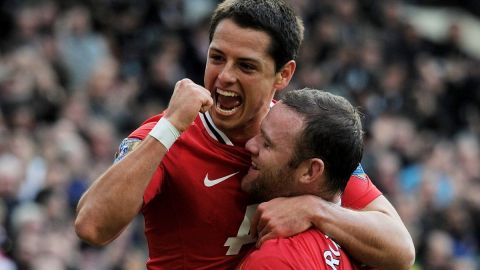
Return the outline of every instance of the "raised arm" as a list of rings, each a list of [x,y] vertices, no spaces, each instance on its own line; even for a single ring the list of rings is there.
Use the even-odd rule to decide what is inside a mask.
[[[411,237],[394,208],[384,196],[380,196],[374,200],[361,211],[351,210],[310,195],[289,198],[278,198],[259,205],[257,213],[252,222],[252,229],[254,233],[258,230],[259,244],[268,239],[284,236],[289,236],[305,230],[312,225],[331,237],[343,248],[348,251],[350,256],[367,265],[381,269],[393,269],[397,270],[408,269],[413,265],[415,257],[415,250]]]
[[[75,229],[78,236],[85,241],[93,245],[105,245],[115,239],[134,218],[142,207],[144,192],[150,181],[152,176],[168,150],[168,144],[162,138],[162,132],[166,128],[165,123],[160,127],[160,121],[152,131],[134,151],[130,153],[121,161],[113,165],[92,184],[79,201],[77,208],[77,215],[75,221]],[[180,132],[188,128],[200,111],[205,112],[213,103],[209,91],[187,79],[177,82],[164,118]]]

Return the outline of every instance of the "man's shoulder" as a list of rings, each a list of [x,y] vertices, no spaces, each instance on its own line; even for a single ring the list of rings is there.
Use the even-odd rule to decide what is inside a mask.
[[[153,116],[144,121],[141,125],[128,136],[128,138],[133,138],[143,140],[153,128],[158,121],[164,116],[164,112]]]
[[[271,246],[263,244],[261,248],[250,253],[239,266],[237,270],[242,270],[246,269],[253,270],[286,269],[294,269],[284,257]]]
[[[165,112],[161,113],[153,116],[144,121],[140,126],[127,136],[129,137],[127,138],[133,138],[143,140],[153,128],[160,119],[165,116]],[[200,126],[198,125],[202,123],[199,116],[197,116],[193,124],[195,126]],[[183,133],[187,134],[190,132],[185,132]],[[191,129],[186,130],[191,132]],[[200,125],[201,126],[203,127],[203,125]]]
[[[363,209],[370,203],[382,194],[372,182],[368,175],[365,172],[360,164],[355,170],[350,177],[346,187],[342,195],[342,206],[354,209]]]

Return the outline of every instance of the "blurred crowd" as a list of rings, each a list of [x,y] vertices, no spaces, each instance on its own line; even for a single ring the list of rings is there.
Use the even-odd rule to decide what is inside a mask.
[[[143,234],[143,222],[140,217],[116,241],[104,248],[94,248],[79,241],[73,230],[75,207],[82,193],[112,162],[115,151],[121,140],[145,119],[165,109],[177,80],[187,77],[201,84],[208,42],[209,16],[217,0],[82,0],[4,0],[0,7],[0,270],[24,269],[64,269],[145,269],[146,246]],[[366,135],[366,148],[362,164],[374,182],[394,204],[413,237],[417,253],[415,269],[434,270],[480,269],[480,145],[480,59],[463,51],[460,46],[461,26],[452,23],[445,39],[440,42],[426,41],[402,15],[403,0],[290,0],[304,20],[306,31],[296,73],[288,90],[307,87],[324,89],[346,97],[363,112]]]

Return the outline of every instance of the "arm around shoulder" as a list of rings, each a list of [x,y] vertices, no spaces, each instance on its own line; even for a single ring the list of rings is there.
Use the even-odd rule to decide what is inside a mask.
[[[338,205],[327,202],[319,198],[312,196],[315,212],[312,218],[313,224],[321,231],[335,239],[352,257],[367,265],[381,269],[410,269],[414,262],[415,258],[415,250],[411,236],[407,230],[395,209],[385,197],[381,195],[374,200],[363,209],[359,211],[344,208]]]

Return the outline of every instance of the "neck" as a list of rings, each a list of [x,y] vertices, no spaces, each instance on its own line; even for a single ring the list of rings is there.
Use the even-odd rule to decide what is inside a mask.
[[[330,190],[332,189],[325,188],[326,184],[326,182],[322,182],[325,183],[319,187],[317,182],[316,184],[317,190],[313,195],[315,195],[321,198],[326,201],[336,204],[340,203],[341,201],[341,191],[337,191],[337,192]],[[315,187],[312,187],[312,191],[314,188]]]
[[[211,114],[212,119],[215,126],[225,134],[232,142],[234,144],[238,146],[245,146],[247,141],[255,136],[260,133],[260,128],[261,122],[268,112],[269,108],[270,107],[266,107],[264,112],[259,112],[251,119],[247,122],[240,125],[234,127],[230,127],[226,125],[219,120],[215,118],[214,114]]]
[[[338,193],[334,195],[333,195],[331,199],[329,200],[327,200],[335,204],[340,204],[341,202],[341,195],[342,194]]]
[[[225,134],[232,142],[235,145],[244,147],[247,141],[249,140],[259,133],[259,127],[258,129],[254,129],[246,127],[246,128],[233,129],[227,130],[222,130]],[[246,132],[246,131],[250,131],[251,132]]]

